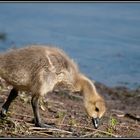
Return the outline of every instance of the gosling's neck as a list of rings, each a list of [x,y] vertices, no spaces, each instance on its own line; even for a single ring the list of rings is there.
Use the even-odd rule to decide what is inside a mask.
[[[90,100],[91,98],[91,100],[95,99],[100,98],[99,94],[98,94],[94,85],[92,82],[92,81],[82,74],[79,74],[77,77],[77,79],[75,83],[75,85],[76,89],[80,91],[82,93],[85,100]]]

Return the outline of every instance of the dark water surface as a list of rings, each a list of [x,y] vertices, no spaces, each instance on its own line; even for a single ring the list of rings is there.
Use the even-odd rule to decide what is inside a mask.
[[[4,41],[0,40],[0,51],[5,51],[6,49],[14,46],[19,47],[29,44],[52,44],[57,46],[63,49],[79,64],[81,71],[85,73],[89,77],[95,80],[103,83],[109,86],[115,86],[124,85],[130,88],[134,88],[140,86],[140,3],[0,3],[0,32],[5,32],[7,35],[7,40]]]

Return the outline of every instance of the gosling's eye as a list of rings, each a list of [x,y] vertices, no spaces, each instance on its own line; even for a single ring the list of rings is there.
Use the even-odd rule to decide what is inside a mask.
[[[99,110],[96,106],[95,111],[98,112],[99,112]]]

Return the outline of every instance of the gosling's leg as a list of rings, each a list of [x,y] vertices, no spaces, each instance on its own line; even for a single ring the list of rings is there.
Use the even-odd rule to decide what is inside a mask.
[[[35,125],[37,127],[39,127],[52,128],[52,126],[42,123],[39,111],[39,96],[38,95],[34,95],[31,100],[32,107],[34,115],[34,119]]]
[[[11,103],[18,95],[18,91],[14,88],[13,88],[10,93],[6,101],[2,107],[2,109],[0,113],[0,118],[2,118],[6,116],[8,110]]]

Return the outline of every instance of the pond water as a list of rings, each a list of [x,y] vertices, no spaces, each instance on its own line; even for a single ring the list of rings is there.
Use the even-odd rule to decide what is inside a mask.
[[[43,3],[0,3],[0,32],[5,32],[8,38],[4,41],[0,40],[0,51],[4,51],[9,48],[14,47],[21,47],[28,44],[50,44],[55,45],[61,48],[71,57],[77,62],[82,72],[92,79],[103,83],[109,86],[126,86],[130,88],[135,88],[140,86],[140,3],[97,3],[92,2],[88,3],[51,3],[45,2]]]

